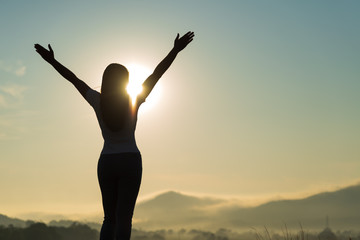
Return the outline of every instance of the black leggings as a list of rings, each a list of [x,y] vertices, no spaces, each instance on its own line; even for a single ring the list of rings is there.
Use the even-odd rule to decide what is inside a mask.
[[[116,235],[116,240],[130,240],[133,212],[140,187],[142,172],[142,161],[140,153],[119,153],[117,154],[105,154],[101,155],[98,164],[98,179],[101,191],[104,213],[104,219],[100,234],[100,240],[114,240]]]

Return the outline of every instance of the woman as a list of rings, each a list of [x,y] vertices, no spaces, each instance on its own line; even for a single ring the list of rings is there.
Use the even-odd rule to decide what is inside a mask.
[[[101,93],[94,90],[81,80],[73,73],[61,64],[54,57],[54,53],[50,45],[48,50],[38,44],[35,44],[36,51],[66,79],[71,82],[94,109],[101,129],[104,140],[104,145],[98,163],[98,178],[101,191],[104,213],[104,219],[100,234],[100,240],[126,239],[130,239],[133,212],[141,181],[142,169],[142,161],[139,149],[137,147],[134,134],[136,126],[138,109],[150,93],[157,82],[173,62],[179,52],[185,48],[193,39],[195,33],[189,32],[180,38],[178,33],[174,42],[174,46],[167,56],[163,59],[153,72],[144,82],[142,86],[144,90],[137,97],[135,105],[132,105],[130,97],[126,91],[129,78],[129,74],[126,68],[119,64],[112,63],[105,69],[102,80]]]

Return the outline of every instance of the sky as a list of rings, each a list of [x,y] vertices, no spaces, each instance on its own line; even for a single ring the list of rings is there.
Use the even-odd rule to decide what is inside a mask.
[[[2,1],[0,12],[1,39],[0,58],[0,213],[15,217],[27,213],[43,212],[67,214],[101,212],[101,198],[96,175],[97,162],[103,142],[94,111],[75,89],[35,52],[33,45],[38,42],[44,46],[50,43],[58,60],[94,89],[99,90],[102,74],[107,65],[114,62],[133,67],[131,71],[143,71],[148,75],[171,49],[177,33],[195,32],[194,41],[180,53],[140,110],[136,133],[137,143],[143,158],[143,177],[139,196],[140,200],[164,191],[173,190],[193,194],[245,200],[250,204],[262,199],[300,197],[359,183],[360,155],[360,93],[360,46],[360,1],[345,1],[257,1],[159,1],[28,1]]]

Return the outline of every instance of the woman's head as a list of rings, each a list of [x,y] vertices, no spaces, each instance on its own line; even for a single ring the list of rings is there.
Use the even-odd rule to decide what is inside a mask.
[[[101,89],[100,102],[103,120],[111,131],[117,131],[121,129],[124,125],[129,112],[131,101],[130,103],[130,98],[126,91],[127,86],[129,81],[129,74],[127,69],[123,66],[119,64],[111,63],[105,70],[103,76]]]
[[[127,69],[123,65],[115,63],[111,63],[113,64],[108,65],[103,74],[101,90],[101,93],[108,94],[126,94],[126,88],[128,84],[129,80],[129,73]]]

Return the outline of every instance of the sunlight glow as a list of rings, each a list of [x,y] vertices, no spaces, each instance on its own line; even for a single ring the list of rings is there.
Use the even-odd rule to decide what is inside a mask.
[[[141,65],[137,64],[130,64],[126,65],[127,70],[128,68],[129,74],[129,83],[127,87],[127,91],[129,94],[132,100],[132,104],[134,105],[136,100],[137,95],[141,93],[142,91],[142,84],[151,73],[151,71],[147,68]]]

